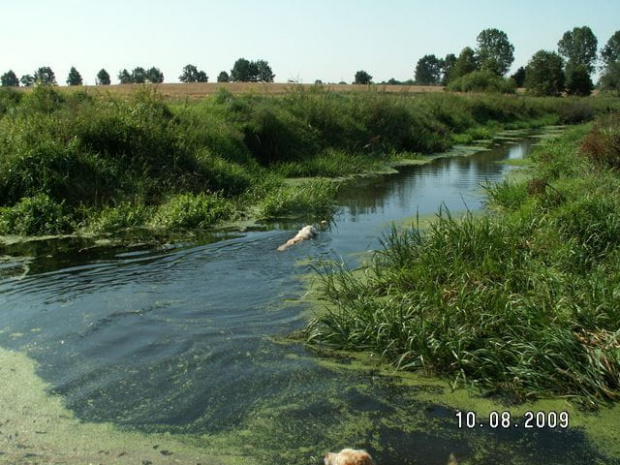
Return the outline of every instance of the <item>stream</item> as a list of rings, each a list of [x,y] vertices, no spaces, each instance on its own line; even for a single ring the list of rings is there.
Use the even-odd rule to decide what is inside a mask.
[[[360,179],[346,185],[340,192],[341,211],[331,226],[322,230],[317,238],[279,253],[276,248],[292,236],[300,225],[242,233],[216,233],[196,243],[184,242],[162,246],[92,247],[78,239],[31,243],[25,256],[6,246],[0,264],[0,347],[26,354],[38,363],[37,373],[83,422],[109,422],[121,429],[151,433],[170,433],[228,456],[251,457],[257,464],[320,464],[326,451],[347,447],[367,448],[378,464],[446,464],[451,453],[467,463],[593,463],[594,457],[605,460],[580,429],[502,430],[458,428],[454,410],[441,402],[442,387],[412,387],[394,374],[361,367],[349,359],[322,357],[300,344],[282,343],[282,338],[305,327],[312,313],[303,297],[313,263],[320,259],[342,259],[354,265],[369,251],[379,248],[381,235],[389,231],[392,222],[435,214],[441,206],[455,213],[468,209],[474,211],[484,208],[483,182],[499,180],[512,168],[496,161],[523,157],[539,139],[532,137],[516,141],[505,141],[490,150],[464,157],[440,158],[427,165],[399,168],[400,173]],[[437,402],[429,400],[429,392],[437,394]]]

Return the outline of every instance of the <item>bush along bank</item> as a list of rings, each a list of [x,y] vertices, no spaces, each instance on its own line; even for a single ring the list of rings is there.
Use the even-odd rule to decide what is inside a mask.
[[[458,221],[441,211],[429,230],[408,229],[392,232],[385,240],[384,247],[365,268],[354,271],[328,266],[321,272],[320,289],[328,305],[311,323],[304,334],[309,344],[327,348],[378,352],[400,369],[421,371],[450,378],[460,385],[477,386],[483,393],[505,395],[517,401],[539,396],[567,396],[591,406],[620,399],[620,183],[617,163],[620,145],[620,115],[615,115],[569,130],[561,139],[546,142],[537,148],[531,158],[531,180],[514,183],[505,182],[488,187],[490,211],[484,217],[468,215]]]
[[[581,121],[618,104],[618,99],[563,100],[494,95],[396,95],[378,92],[340,94],[317,89],[293,89],[286,96],[233,95],[226,90],[197,102],[166,102],[148,86],[126,100],[112,96],[62,92],[52,87],[40,86],[27,93],[0,90],[0,234],[36,235],[81,232],[107,233],[129,228],[144,228],[152,230],[198,229],[249,216],[264,219],[290,217],[310,222],[334,213],[333,188],[316,180],[295,188],[285,182],[285,177],[310,176],[335,177],[373,170],[398,157],[433,153],[499,129]]]

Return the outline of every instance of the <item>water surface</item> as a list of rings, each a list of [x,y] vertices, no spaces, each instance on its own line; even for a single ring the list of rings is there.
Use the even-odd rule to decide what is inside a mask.
[[[588,463],[596,454],[580,431],[464,431],[457,428],[453,410],[416,398],[416,391],[393,378],[366,370],[351,370],[347,361],[327,364],[303,346],[277,343],[277,339],[305,326],[309,315],[301,297],[307,284],[301,279],[315,259],[341,257],[354,263],[359,253],[378,248],[381,235],[389,230],[392,221],[435,213],[441,205],[453,212],[481,209],[484,199],[481,183],[500,180],[510,168],[496,161],[523,156],[536,141],[528,138],[467,157],[439,159],[428,165],[402,168],[401,173],[356,181],[343,189],[339,201],[343,207],[333,226],[314,239],[281,253],[275,249],[295,232],[279,229],[239,234],[215,234],[198,243],[171,244],[164,247],[92,248],[75,241],[36,244],[28,257],[5,257],[0,263],[0,346],[24,352],[40,364],[39,374],[83,421],[110,422],[124,428],[186,435],[198,441],[216,441],[225,450],[254,457],[257,463],[314,463],[326,451],[351,446],[368,448],[380,464],[445,464],[451,452],[462,458],[477,456],[477,463],[497,463],[498,454],[517,463]]]

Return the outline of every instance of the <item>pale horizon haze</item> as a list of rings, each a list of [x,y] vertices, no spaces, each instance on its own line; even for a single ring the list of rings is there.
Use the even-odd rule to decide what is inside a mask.
[[[0,75],[12,69],[18,75],[31,74],[42,65],[51,67],[59,84],[64,85],[71,67],[75,66],[87,84],[94,84],[97,72],[104,67],[116,84],[119,70],[155,66],[164,73],[165,82],[177,82],[184,66],[191,63],[207,73],[210,82],[215,82],[220,71],[229,72],[237,58],[268,61],[276,76],[275,82],[297,81],[302,83],[352,81],[357,71],[364,70],[373,76],[373,82],[413,79],[416,62],[427,53],[442,58],[449,53],[458,54],[465,46],[476,47],[476,37],[483,29],[496,28],[504,31],[515,48],[515,60],[509,74],[526,63],[540,49],[557,51],[557,44],[564,32],[575,27],[589,26],[597,37],[600,50],[616,30],[620,30],[620,0],[563,1],[533,0],[511,1],[494,0],[445,1],[387,0],[323,0],[305,1],[289,0],[239,1],[157,0],[108,0],[99,2],[30,0],[3,3],[0,7]]]

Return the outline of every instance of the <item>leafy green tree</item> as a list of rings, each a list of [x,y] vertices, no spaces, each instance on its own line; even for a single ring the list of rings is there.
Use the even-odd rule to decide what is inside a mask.
[[[201,82],[208,82],[208,77],[204,71],[198,70],[196,66],[189,64],[183,68],[183,74],[179,78],[180,81],[184,83]]]
[[[620,61],[616,61],[609,64],[605,67],[605,71],[601,77],[600,82],[601,90],[609,92],[613,92],[620,95]]]
[[[457,59],[455,54],[450,53],[446,55],[446,57],[441,61],[442,67],[441,71],[442,75],[441,84],[445,86],[449,82],[450,78],[450,74],[456,63]]]
[[[584,65],[576,65],[568,70],[566,74],[566,90],[568,95],[584,96],[588,96],[592,93],[594,86],[589,73]]]
[[[146,74],[146,70],[142,67],[137,67],[132,71],[131,76],[132,82],[140,84],[145,83],[147,78]]]
[[[99,85],[110,85],[111,83],[111,79],[109,74],[105,69],[101,69],[98,73],[97,75],[96,84]]]
[[[26,87],[30,87],[34,85],[35,81],[34,77],[32,75],[26,74],[27,75],[23,75],[20,79],[21,84]]]
[[[230,79],[234,82],[249,82],[255,79],[255,74],[250,61],[244,58],[239,58],[234,64],[230,74]]]
[[[71,68],[66,81],[67,85],[72,86],[80,86],[83,84],[83,80],[81,75],[77,70],[75,67],[71,67]]]
[[[217,82],[220,83],[225,83],[230,82],[230,78],[229,74],[225,71],[221,71],[218,76],[217,78]]]
[[[526,73],[525,68],[522,66],[517,69],[517,71],[510,77],[514,80],[517,87],[523,87],[525,83]]]
[[[130,84],[134,82],[133,79],[131,72],[130,74],[127,69],[124,69],[119,72],[118,77],[120,84]]]
[[[354,79],[354,84],[362,84],[366,85],[371,83],[372,81],[372,76],[364,70],[359,70],[361,71],[356,72]]]
[[[442,62],[433,54],[431,55],[426,55],[419,60],[416,66],[415,73],[415,80],[418,85],[436,85],[440,83],[442,67]]]
[[[257,77],[258,81],[265,82],[274,82],[275,75],[272,70],[267,61],[259,60],[254,63],[257,69]]]
[[[601,52],[601,59],[603,63],[602,72],[600,83],[601,90],[620,94],[620,30],[614,33]]]
[[[567,71],[574,67],[580,65],[584,66],[589,75],[593,72],[597,58],[597,50],[598,42],[596,37],[589,27],[584,26],[580,28],[576,27],[571,31],[565,32],[562,38],[558,43],[558,48],[559,54],[567,60]]]
[[[250,61],[244,58],[241,58],[236,61],[230,74],[230,80],[237,82],[255,82],[259,81],[266,82],[272,82],[275,76],[267,61],[262,60],[254,61]],[[221,73],[219,74],[223,77]]]
[[[601,51],[601,59],[605,66],[607,66],[613,63],[620,62],[620,29],[614,33],[605,46]]]
[[[164,82],[164,76],[160,69],[159,69],[155,67],[152,67],[146,71],[145,72],[144,76],[146,81],[156,84]]]
[[[19,80],[16,74],[11,70],[2,75],[0,79],[2,87],[19,87]]]
[[[477,36],[477,53],[482,70],[488,70],[493,72],[499,76],[505,75],[514,61],[514,47],[510,42],[505,32],[493,28],[484,30]]]
[[[42,85],[57,85],[56,79],[54,73],[50,67],[40,67],[35,71],[34,78],[35,83]]]
[[[466,75],[472,72],[480,70],[480,67],[478,59],[473,49],[469,47],[465,47],[461,52],[450,72],[449,80],[451,81]]]
[[[538,96],[560,96],[564,90],[565,78],[563,67],[563,59],[557,53],[541,50],[532,57],[525,69],[526,74],[525,85],[529,93]]]

